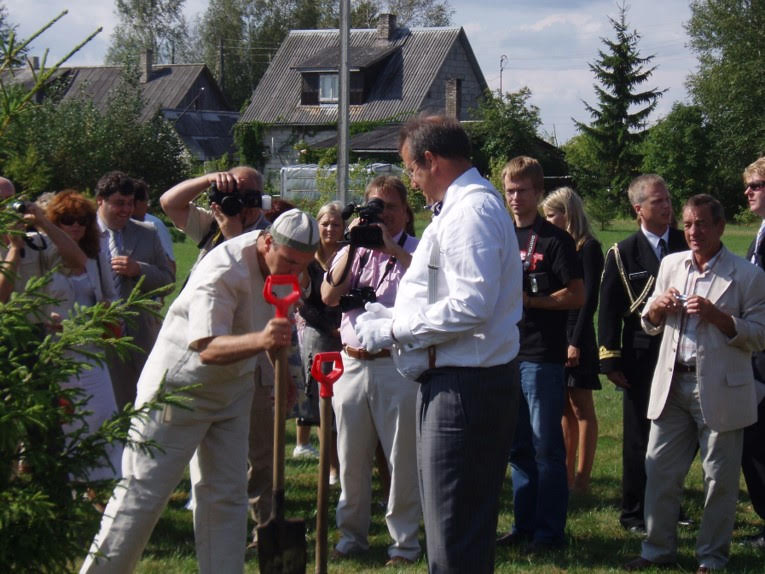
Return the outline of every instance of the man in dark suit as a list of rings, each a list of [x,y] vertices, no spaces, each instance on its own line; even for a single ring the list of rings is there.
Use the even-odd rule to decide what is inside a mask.
[[[672,227],[672,206],[666,184],[659,175],[645,174],[634,179],[629,186],[628,195],[639,222],[640,229],[610,249],[607,254],[600,293],[600,309],[598,318],[600,369],[616,386],[624,390],[623,399],[622,497],[620,522],[625,529],[640,533],[645,531],[644,513],[645,457],[650,426],[647,414],[651,380],[658,356],[660,338],[648,336],[641,328],[640,315],[646,299],[652,292],[661,257],[666,254],[688,249],[682,232]]]
[[[765,400],[760,400],[758,410],[758,421],[745,429],[742,459],[742,468],[750,497],[754,510],[763,521],[763,525],[759,532],[742,540],[746,543],[765,550],[765,447]],[[761,226],[747,253],[747,258],[765,270],[765,158],[760,158],[744,170],[743,179],[745,186],[745,193],[750,211],[762,218]],[[755,378],[759,387],[758,397],[761,397],[765,384],[765,350],[753,354],[753,363]]]
[[[112,171],[101,177],[96,186],[96,198],[98,206],[98,222],[103,234],[102,249],[108,249],[117,295],[121,298],[127,298],[140,278],[145,277],[140,287],[143,293],[174,283],[175,276],[156,230],[152,225],[131,219],[136,183],[132,178],[120,171]],[[140,311],[137,317],[125,323],[124,335],[131,336],[139,349],[130,351],[125,359],[109,355],[109,363],[117,406],[121,409],[135,400],[137,381],[147,357],[153,346],[161,326],[161,320],[148,311]]]

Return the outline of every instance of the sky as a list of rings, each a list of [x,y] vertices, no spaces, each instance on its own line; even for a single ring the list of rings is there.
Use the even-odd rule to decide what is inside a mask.
[[[614,38],[614,32],[608,18],[618,14],[616,0],[449,0],[453,10],[453,26],[463,26],[490,88],[495,91],[500,88],[500,61],[505,56],[501,80],[503,91],[515,91],[526,85],[532,92],[531,103],[540,108],[543,135],[553,136],[561,145],[577,133],[573,119],[587,123],[591,120],[583,102],[597,104],[593,90],[594,78],[588,67],[603,46],[601,37]],[[18,25],[18,36],[26,38],[66,8],[69,13],[32,43],[32,54],[41,56],[48,49],[47,64],[53,64],[101,25],[104,31],[68,61],[69,65],[101,65],[116,21],[114,2],[87,0],[0,0],[7,8],[10,21]],[[627,17],[628,25],[642,36],[638,47],[642,56],[655,55],[652,64],[658,67],[644,88],[667,89],[650,121],[654,122],[668,113],[674,101],[687,101],[686,77],[695,70],[696,60],[687,46],[688,41],[684,26],[690,16],[689,0],[631,0]],[[185,13],[190,21],[207,7],[207,0],[186,0]]]

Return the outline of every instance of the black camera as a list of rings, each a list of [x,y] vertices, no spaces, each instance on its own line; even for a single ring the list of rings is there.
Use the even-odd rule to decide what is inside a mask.
[[[210,204],[215,203],[219,205],[223,213],[229,217],[237,215],[245,208],[250,207],[260,208],[267,210],[271,208],[271,196],[267,195],[263,195],[260,191],[248,189],[244,189],[237,192],[237,185],[234,180],[232,193],[222,192],[214,182],[207,191],[207,197]]]
[[[344,238],[353,246],[358,246],[372,248],[380,247],[384,246],[382,231],[379,227],[369,224],[378,223],[382,223],[381,215],[385,207],[384,202],[378,198],[373,198],[363,205],[358,205],[354,203],[349,203],[343,210],[341,214],[344,220],[349,219],[354,213],[358,214],[359,220],[359,224],[347,231]]]
[[[363,308],[367,302],[376,302],[376,294],[374,289],[370,286],[361,287],[350,289],[347,294],[340,296],[339,304],[340,310],[345,313],[359,308]]]
[[[27,213],[28,208],[26,202],[18,200],[11,203],[11,209],[19,214],[23,214]]]

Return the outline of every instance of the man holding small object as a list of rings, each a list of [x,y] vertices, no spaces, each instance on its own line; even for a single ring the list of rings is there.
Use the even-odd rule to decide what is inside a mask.
[[[334,386],[333,406],[336,418],[341,494],[336,513],[340,539],[335,548],[335,556],[340,557],[367,551],[370,520],[372,462],[379,437],[391,474],[386,521],[393,543],[389,548],[389,566],[414,562],[420,554],[418,533],[421,514],[417,479],[415,441],[415,409],[417,385],[397,373],[389,347],[369,352],[363,348],[353,329],[366,304],[382,308],[393,306],[400,279],[409,265],[418,240],[404,232],[408,216],[405,187],[397,177],[379,176],[368,185],[365,205],[358,210],[360,217],[349,225],[350,245],[338,252],[322,285],[322,300],[329,306],[339,305],[343,311],[340,330],[343,347],[344,373]]]
[[[765,272],[729,251],[720,243],[726,224],[721,203],[711,196],[701,193],[688,199],[683,210],[683,227],[690,250],[665,256],[661,263],[654,291],[642,314],[643,327],[649,335],[662,335],[659,357],[651,386],[648,413],[651,424],[646,460],[645,512],[647,535],[643,543],[641,556],[625,565],[625,569],[635,571],[676,562],[676,527],[683,482],[699,446],[705,485],[704,510],[696,542],[698,574],[724,568],[728,562],[730,542],[734,525],[744,428],[757,420],[757,403],[751,359],[752,352],[765,348]]]

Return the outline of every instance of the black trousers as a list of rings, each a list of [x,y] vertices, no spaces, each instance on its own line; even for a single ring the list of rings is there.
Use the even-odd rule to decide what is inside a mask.
[[[631,381],[632,388],[624,390],[623,399],[622,494],[620,521],[623,527],[629,528],[634,526],[644,528],[644,497],[646,482],[645,460],[650,428],[650,422],[647,418],[648,405],[650,394],[650,379],[641,383]]]
[[[765,399],[758,406],[758,421],[744,430],[744,441],[742,457],[742,468],[750,498],[755,511],[761,519],[765,522]]]
[[[505,365],[485,368],[439,368],[428,371],[422,382],[417,399],[417,459],[430,574],[450,573],[459,574],[465,573],[478,574],[494,572],[495,543],[500,494],[518,411],[520,387],[517,361]]]

